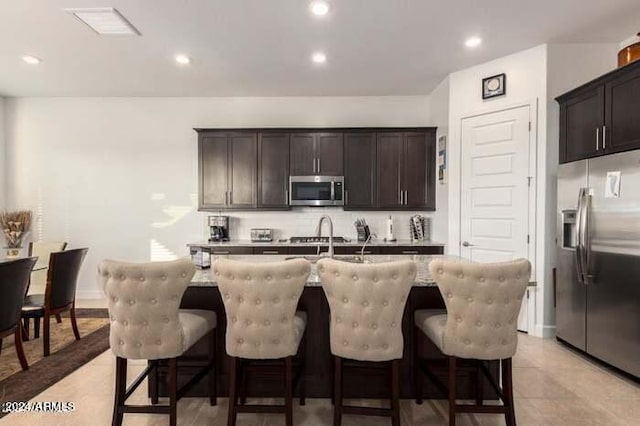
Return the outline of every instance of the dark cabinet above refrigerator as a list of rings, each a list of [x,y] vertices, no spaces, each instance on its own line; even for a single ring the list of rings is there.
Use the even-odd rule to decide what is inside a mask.
[[[559,153],[560,163],[565,163],[640,148],[640,62],[636,62],[611,72],[579,87],[556,98],[560,107]]]

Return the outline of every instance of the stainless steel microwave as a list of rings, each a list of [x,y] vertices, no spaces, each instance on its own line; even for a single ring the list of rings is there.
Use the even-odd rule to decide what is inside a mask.
[[[289,191],[290,197],[289,202],[291,206],[344,206],[344,176],[290,176],[290,184]]]

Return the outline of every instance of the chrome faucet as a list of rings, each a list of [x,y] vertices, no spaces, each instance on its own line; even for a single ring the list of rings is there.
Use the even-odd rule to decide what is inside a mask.
[[[329,227],[329,244],[328,255],[330,258],[334,258],[333,235],[333,224],[331,218],[327,215],[323,215],[320,219],[316,231],[317,237],[321,237],[322,229],[322,225],[325,220],[328,221]]]

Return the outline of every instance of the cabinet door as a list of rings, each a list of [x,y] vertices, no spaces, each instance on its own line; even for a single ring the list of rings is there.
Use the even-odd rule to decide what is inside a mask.
[[[401,173],[402,167],[401,163],[404,149],[403,133],[378,133],[376,136],[377,141],[376,146],[376,152],[377,186],[378,206],[381,208],[397,208],[401,206],[401,192],[402,177]]]
[[[593,157],[603,154],[602,127],[604,123],[604,86],[599,87],[569,99],[560,106],[560,159],[562,163]]]
[[[262,208],[285,209],[289,207],[288,194],[289,168],[289,134],[278,134],[264,133],[259,135],[258,152],[258,207]]]
[[[632,149],[640,148],[640,69],[636,69],[617,78],[611,81],[606,84],[606,147],[605,149],[607,153],[612,153],[624,151]]]
[[[371,208],[375,206],[376,152],[376,137],[375,133],[344,133],[344,165],[345,187],[345,210],[363,208]]]
[[[200,180],[199,197],[199,209],[222,208],[226,208],[228,200],[227,195],[228,174],[227,163],[228,152],[227,135],[220,132],[220,134],[211,134],[201,135],[199,139],[199,176]]]
[[[291,135],[290,144],[290,172],[292,176],[316,175],[315,147],[315,138],[313,133],[297,133]]]
[[[333,176],[341,176],[344,174],[343,163],[343,134],[321,133],[315,135],[316,137],[316,173],[320,175]]]
[[[408,208],[435,209],[435,135],[423,133],[405,133],[405,140],[403,170],[404,175],[403,188],[404,192],[403,201],[403,205]]]
[[[229,193],[229,206],[232,208],[252,208],[257,206],[257,135],[254,133],[238,133],[229,135],[229,183],[228,187]]]

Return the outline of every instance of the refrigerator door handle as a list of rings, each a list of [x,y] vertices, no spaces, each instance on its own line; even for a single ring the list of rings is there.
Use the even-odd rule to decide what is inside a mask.
[[[583,265],[582,258],[582,228],[583,194],[582,189],[580,189],[578,197],[578,201],[576,217],[576,236],[575,259],[575,263],[578,280],[579,282],[584,283]]]
[[[583,188],[582,192],[583,202],[583,213],[581,230],[582,232],[582,240],[581,244],[583,252],[582,256],[583,264],[582,268],[584,283],[588,285],[592,277],[593,276],[589,273],[590,255],[591,255],[589,233],[590,212],[591,204],[591,196],[589,188]]]

